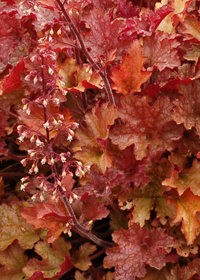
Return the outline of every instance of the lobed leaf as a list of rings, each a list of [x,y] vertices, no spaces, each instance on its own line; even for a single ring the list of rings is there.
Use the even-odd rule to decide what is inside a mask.
[[[157,68],[161,71],[163,71],[166,67],[172,69],[181,65],[181,63],[180,59],[178,55],[178,46],[180,46],[180,44],[177,39],[177,35],[175,34],[170,34],[159,31],[158,30],[155,34],[150,37],[146,36],[143,40],[143,55],[148,58],[147,59],[145,63],[148,67],[148,70],[152,70]]]
[[[97,104],[92,110],[87,112],[85,116],[85,121],[87,125],[86,128],[82,126],[78,128],[75,132],[75,137],[77,141],[73,143],[72,147],[74,152],[75,152],[74,156],[85,164],[90,166],[93,164],[104,174],[107,168],[112,166],[112,158],[109,152],[106,148],[106,142],[108,138],[110,126],[114,124],[114,122],[117,117],[117,109],[112,105],[108,105],[108,103],[103,103],[101,106],[98,102]]]
[[[107,255],[104,259],[104,267],[107,268],[115,267],[115,279],[125,279],[129,280],[134,279],[137,277],[144,277],[147,272],[145,267],[148,263],[148,265],[155,268],[159,270],[165,266],[165,256],[170,252],[173,245],[173,238],[164,233],[164,229],[160,228],[155,229],[149,232],[147,228],[141,229],[139,224],[132,224],[128,231],[123,229],[119,231],[114,232],[112,236],[114,241],[116,242],[118,246],[113,248],[110,248],[106,250]]]
[[[47,239],[48,243],[51,243],[58,239],[62,232],[66,230],[67,226],[67,224],[70,220],[71,218],[64,205],[60,200],[56,203],[55,201],[51,201],[49,197],[49,203],[36,202],[34,206],[35,207],[29,207],[25,209],[24,209],[20,212],[21,216],[25,219],[27,223],[33,225],[35,229],[43,228],[47,228],[49,230],[47,234]]]
[[[183,124],[187,130],[192,129],[192,127],[196,127],[196,132],[200,137],[200,117],[199,119],[200,114],[199,107],[200,103],[199,99],[200,87],[200,80],[198,79],[199,80],[194,80],[193,82],[185,84],[181,84],[178,86],[179,92],[182,96],[178,99],[176,99],[172,102],[176,105],[176,107],[173,112],[172,117],[176,122],[178,124],[184,123]]]
[[[187,241],[187,245],[189,245],[193,243],[197,235],[197,231],[200,227],[200,223],[198,219],[197,220],[196,215],[200,210],[200,197],[198,196],[193,195],[191,191],[190,190],[186,190],[180,197],[169,197],[168,202],[174,204],[176,209],[176,215],[174,220],[173,223],[181,222],[182,220],[182,225],[181,229],[184,234]]]
[[[150,105],[152,100],[145,96],[141,98],[128,94],[120,100],[122,105],[119,111],[119,117],[126,123],[121,125],[115,126],[110,133],[110,137],[113,143],[118,146],[122,150],[131,145],[134,144],[134,151],[136,159],[140,160],[146,156],[150,153],[154,153],[157,151],[166,149],[170,151],[173,150],[174,145],[173,141],[177,140],[182,137],[183,128],[179,126],[172,122],[171,111],[172,113],[173,106],[167,97],[159,97],[154,104]]]
[[[200,164],[197,159],[194,159],[193,163],[191,168],[187,169],[184,169],[180,172],[175,170],[172,172],[172,176],[170,178],[166,179],[162,182],[162,185],[166,186],[170,186],[172,188],[176,188],[179,194],[180,195],[181,195],[188,189],[195,195],[200,196],[200,184],[199,182],[200,178],[200,174],[199,170],[200,168]]]
[[[103,84],[102,80],[100,76],[97,72],[92,71],[92,68],[90,64],[85,64],[81,67],[78,65],[76,60],[72,58],[67,58],[64,62],[63,64],[59,65],[59,69],[58,73],[62,78],[62,84],[58,78],[57,82],[60,87],[72,91],[84,92],[86,90],[84,89],[95,88],[102,88]]]
[[[43,274],[45,278],[60,277],[72,268],[74,265],[70,259],[70,255],[69,250],[71,249],[71,245],[69,242],[65,242],[64,238],[62,237],[61,237],[55,241],[50,248],[50,245],[45,241],[40,241],[35,245],[35,249],[36,253],[42,257],[42,260],[40,260],[33,258],[30,259],[23,268],[23,271],[27,277],[33,277],[39,271]]]
[[[0,251],[2,251],[6,249],[14,240],[18,240],[19,245],[24,249],[32,249],[34,245],[34,243],[38,241],[39,237],[33,227],[33,226],[25,222],[25,221],[20,215],[21,206],[17,203],[10,204],[12,205],[2,204],[0,206],[0,234],[1,238],[0,243]]]
[[[123,56],[122,59],[122,64],[121,64],[116,67],[112,68],[112,74],[111,79],[112,79],[114,83],[111,87],[118,93],[122,93],[120,94],[126,95],[129,93],[141,92],[141,85],[147,81],[151,76],[152,72],[150,71],[143,70],[143,65],[146,60],[146,58],[142,56],[142,48],[138,40],[134,40],[127,54],[128,55]]]
[[[74,252],[73,261],[74,264],[76,268],[80,269],[80,270],[84,271],[88,270],[92,263],[90,260],[90,259],[89,255],[93,254],[97,249],[98,248],[94,245],[92,245],[88,242],[80,246],[79,250]]]
[[[22,270],[23,266],[27,263],[28,257],[24,254],[24,250],[17,244],[19,243],[14,242],[5,249],[4,251],[0,252],[0,263],[3,267],[0,267],[0,275],[1,279],[8,280],[21,280],[26,279],[24,274]]]

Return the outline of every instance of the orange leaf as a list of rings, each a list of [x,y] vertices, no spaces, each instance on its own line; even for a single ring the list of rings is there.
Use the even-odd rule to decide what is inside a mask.
[[[67,58],[64,62],[63,64],[59,65],[60,69],[59,72],[59,76],[63,77],[61,83],[60,80],[57,81],[58,85],[62,88],[73,91],[78,91],[82,92],[86,89],[91,88],[101,88],[103,87],[102,80],[99,74],[95,72],[92,71],[92,67],[88,64],[83,64],[82,68],[78,65],[77,64],[76,60],[72,58]]]
[[[143,65],[146,60],[146,58],[142,56],[142,48],[138,40],[134,40],[132,44],[130,49],[127,55],[123,56],[122,60],[122,64],[116,67],[112,68],[112,75],[111,77],[114,83],[115,84],[111,86],[117,93],[121,93],[125,95],[129,93],[140,92],[141,90],[141,85],[147,81],[151,76],[152,71],[143,71],[142,69]]]
[[[99,170],[103,173],[105,173],[107,167],[112,167],[112,158],[109,152],[107,151],[106,146],[109,133],[109,127],[114,124],[114,120],[118,117],[117,109],[112,105],[107,104],[109,103],[104,103],[101,105],[98,103],[91,111],[86,113],[85,118],[86,123],[88,128],[81,126],[75,131],[75,137],[78,141],[74,142],[72,147],[75,154],[75,158],[82,161],[86,165],[90,165],[95,164],[98,170]]]
[[[30,277],[39,271],[40,272],[44,275],[44,279],[49,278],[53,278],[53,276],[61,276],[71,269],[74,265],[70,259],[70,255],[69,250],[71,249],[71,245],[69,242],[65,242],[64,238],[62,237],[61,237],[53,243],[51,247],[46,241],[42,241],[38,242],[35,246],[35,252],[42,257],[42,260],[40,260],[33,258],[30,259],[23,268],[23,271],[27,277]]]
[[[196,159],[194,159],[193,163],[191,168],[182,170],[181,172],[176,171],[173,171],[171,178],[167,179],[164,179],[166,180],[162,182],[162,185],[166,186],[170,186],[172,188],[176,188],[178,191],[179,195],[181,195],[183,194],[185,190],[190,189],[194,195],[196,195],[200,196],[200,162]]]
[[[32,249],[35,242],[39,241],[39,237],[36,233],[32,225],[26,223],[24,219],[20,216],[20,207],[18,204],[14,204],[11,206],[4,204],[3,203],[0,207],[0,237],[1,235],[0,244],[0,251],[2,251],[6,249],[8,245],[10,245],[17,238],[18,242],[23,249]]]
[[[35,229],[43,228],[47,228],[49,231],[47,235],[47,241],[50,243],[54,242],[59,237],[61,233],[67,229],[66,225],[68,222],[70,218],[68,213],[64,205],[61,201],[55,202],[49,200],[49,203],[46,203],[36,202],[34,207],[29,207],[21,211],[21,216],[25,219],[27,223],[34,225]]]
[[[181,229],[184,234],[187,241],[187,245],[189,245],[193,243],[196,237],[197,233],[196,231],[200,228],[200,223],[197,219],[196,216],[197,212],[200,212],[200,198],[199,196],[195,196],[188,190],[186,190],[183,194],[183,195],[177,198],[175,197],[170,197],[168,200],[169,203],[173,203],[175,206],[176,210],[176,214],[175,218],[173,222],[175,223],[183,221],[182,222],[182,227]]]
[[[71,126],[74,122],[74,120],[68,108],[63,108],[63,110],[60,110],[58,106],[52,102],[49,102],[46,107],[48,114],[49,118],[48,119],[49,123],[50,137],[51,140],[56,135],[59,129],[61,130],[67,127],[70,128]],[[46,135],[46,129],[44,126],[45,121],[44,118],[44,110],[43,106],[42,106],[32,103],[29,108],[31,112],[29,116],[25,111],[21,110],[18,111],[20,121],[22,121],[25,125],[29,127],[33,130],[32,134],[37,134],[37,132],[39,132],[45,135]],[[60,119],[59,118],[61,114],[63,116],[62,125],[58,125]],[[54,124],[54,121],[58,122],[56,123],[58,124]],[[57,143],[58,145],[59,141],[57,138]]]
[[[24,279],[25,276],[21,268],[25,265],[28,258],[25,254],[24,256],[24,250],[17,244],[19,243],[12,243],[11,245],[7,247],[7,249],[2,252],[0,252],[0,262],[2,266],[0,269],[0,278],[4,280],[19,280]]]
[[[90,260],[90,259],[89,255],[93,254],[97,249],[98,248],[94,245],[92,245],[88,242],[80,246],[79,250],[74,253],[74,261],[73,261],[76,268],[80,269],[80,270],[84,271],[88,270],[92,263]]]
[[[198,20],[195,16],[191,16],[189,15],[185,17],[183,24],[184,25],[186,30],[183,32],[186,34],[188,33],[192,35],[192,36],[200,41],[200,24]]]

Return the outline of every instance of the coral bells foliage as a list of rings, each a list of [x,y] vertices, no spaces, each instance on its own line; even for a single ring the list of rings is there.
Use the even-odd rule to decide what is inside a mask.
[[[146,279],[200,279],[200,94],[200,6],[197,0],[142,1],[122,0],[29,0],[2,0],[0,5],[0,206],[0,278],[6,280],[73,279],[77,280]]]

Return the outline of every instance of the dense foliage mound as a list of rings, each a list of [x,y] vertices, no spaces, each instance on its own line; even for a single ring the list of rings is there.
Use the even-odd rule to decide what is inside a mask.
[[[200,279],[200,78],[200,5],[198,0],[127,1],[122,0],[2,0],[0,4],[0,202],[0,274],[1,280],[43,279],[108,280],[117,279],[129,280],[136,279],[151,280],[155,279],[176,280]]]

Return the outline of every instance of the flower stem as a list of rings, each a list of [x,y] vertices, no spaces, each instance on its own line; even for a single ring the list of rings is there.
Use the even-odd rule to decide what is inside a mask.
[[[88,60],[91,64],[94,69],[99,72],[99,74],[101,77],[104,83],[105,88],[109,102],[115,106],[116,106],[114,96],[109,82],[107,77],[106,70],[102,71],[98,64],[93,60],[86,47],[85,46],[84,41],[81,34],[77,28],[74,24],[69,16],[60,0],[56,0],[63,14],[66,21],[68,22],[69,26],[76,37],[77,38],[83,52]]]

